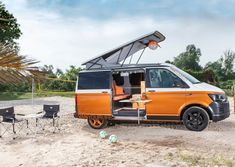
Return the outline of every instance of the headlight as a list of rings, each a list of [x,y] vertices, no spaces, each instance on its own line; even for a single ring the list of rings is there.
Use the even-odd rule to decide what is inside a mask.
[[[208,94],[210,98],[214,101],[219,102],[226,102],[227,100],[227,98],[225,94]]]

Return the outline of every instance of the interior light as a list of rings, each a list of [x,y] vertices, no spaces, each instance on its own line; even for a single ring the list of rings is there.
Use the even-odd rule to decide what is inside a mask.
[[[150,40],[148,44],[148,47],[153,50],[157,49],[157,48],[159,45],[156,41],[152,40]]]

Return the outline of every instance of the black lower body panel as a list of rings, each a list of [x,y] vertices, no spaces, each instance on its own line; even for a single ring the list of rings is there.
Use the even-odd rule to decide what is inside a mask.
[[[209,106],[210,111],[211,109],[212,115],[212,121],[216,122],[219,121],[223,120],[229,117],[230,115],[230,110],[229,103],[227,102],[212,102]]]
[[[180,120],[180,116],[147,116],[147,119],[150,120],[167,120],[165,121],[169,120],[176,121]]]

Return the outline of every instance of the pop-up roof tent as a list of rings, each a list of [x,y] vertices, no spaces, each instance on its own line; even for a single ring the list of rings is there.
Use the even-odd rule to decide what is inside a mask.
[[[153,49],[158,46],[158,43],[163,41],[165,40],[165,36],[160,33],[161,32],[155,31],[155,32],[147,34],[139,38],[120,46],[97,57],[94,58],[82,64],[83,65],[85,65],[87,70],[92,69],[97,69],[101,68],[108,69],[112,67],[116,67],[123,66],[123,63],[124,65],[126,59],[131,56],[137,52],[141,50],[143,50],[137,62],[136,62],[138,65],[138,62],[144,51],[146,47],[150,47],[150,49],[152,44]],[[131,63],[132,56],[130,60]]]

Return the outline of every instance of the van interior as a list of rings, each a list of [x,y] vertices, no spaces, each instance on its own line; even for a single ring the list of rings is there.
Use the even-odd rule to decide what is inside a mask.
[[[141,94],[146,91],[145,90],[145,74],[144,70],[131,70],[126,71],[113,71],[112,76],[113,80],[112,81],[112,89],[113,95],[112,93],[112,98],[113,106],[112,104],[113,110],[113,115],[116,116],[124,116],[137,117],[138,113],[137,112],[137,104],[133,103],[122,102],[122,100],[129,99],[133,98],[131,99],[141,98]],[[143,116],[142,117],[146,115],[145,109],[145,105],[141,104],[140,105],[140,116]]]

